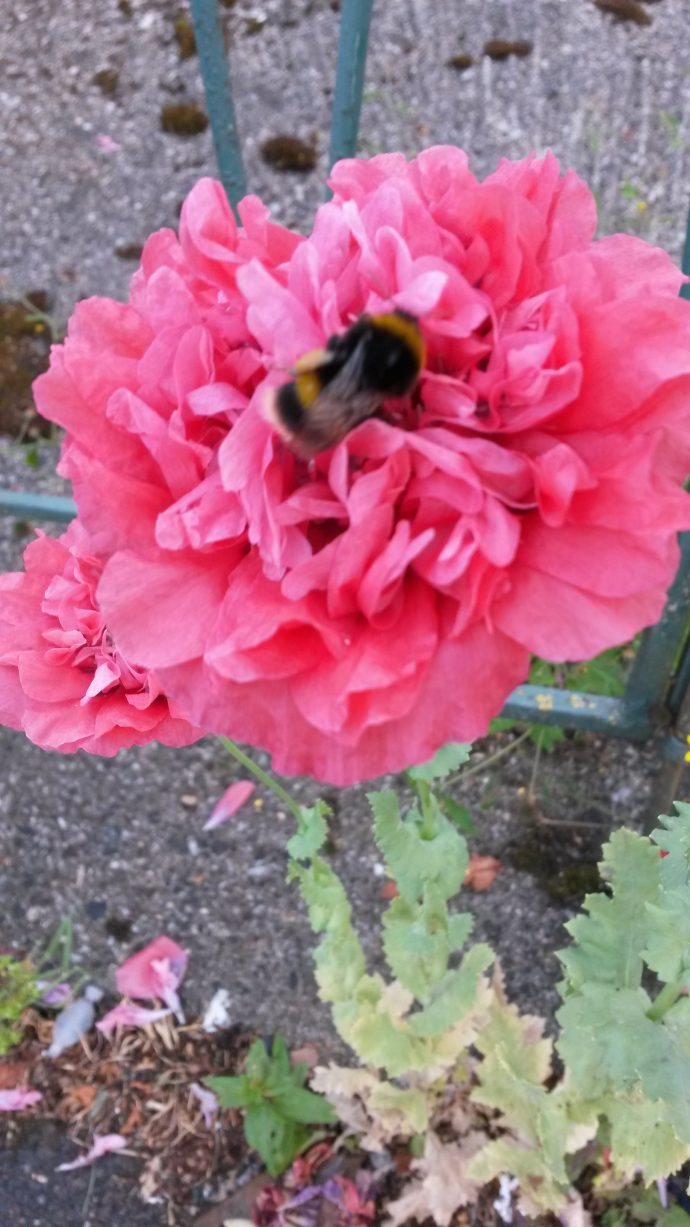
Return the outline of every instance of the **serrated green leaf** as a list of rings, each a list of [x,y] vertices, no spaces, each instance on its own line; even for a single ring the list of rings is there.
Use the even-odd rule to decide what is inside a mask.
[[[641,1169],[646,1183],[662,1178],[681,1167],[690,1156],[690,1146],[678,1140],[668,1119],[665,1105],[653,1101],[621,1097],[617,1100],[611,1097],[601,1106],[611,1127],[610,1141],[612,1161],[617,1172],[633,1180]]]
[[[604,983],[630,988],[639,985],[643,969],[642,952],[646,944],[649,920],[644,904],[657,902],[660,883],[660,860],[649,840],[625,829],[615,831],[604,849],[604,857],[599,866],[602,878],[611,884],[612,897],[599,893],[586,896],[581,914],[565,926],[574,939],[574,945],[557,953],[566,971],[566,989],[573,992],[585,984]]]
[[[441,812],[433,797],[430,803],[436,807],[435,820],[436,834],[428,839],[423,837],[420,817],[413,810],[403,821],[400,817],[397,799],[392,791],[367,794],[374,814],[374,833],[376,841],[397,884],[401,894],[411,900],[421,898],[426,884],[432,884],[448,899],[458,892],[464,879],[469,861],[466,842]]]
[[[546,725],[540,726],[534,725],[530,731],[530,739],[539,749],[548,753],[552,750],[555,745],[566,740],[565,734],[563,730],[560,726],[552,725]]]
[[[660,905],[647,904],[648,928],[647,945],[643,952],[644,962],[665,982],[678,982],[690,988],[690,892],[685,888],[662,892]]]
[[[470,949],[457,969],[448,972],[437,984],[430,1004],[409,1018],[410,1030],[417,1036],[427,1038],[441,1035],[448,1030],[471,1009],[476,999],[479,977],[494,961],[493,951],[486,944],[478,943]]]
[[[323,1096],[301,1087],[293,1086],[280,1093],[271,1096],[271,1105],[282,1115],[289,1119],[306,1125],[311,1124],[331,1124],[335,1122],[335,1115],[331,1106]]]
[[[219,1103],[222,1108],[247,1108],[251,1103],[259,1101],[261,1094],[251,1087],[248,1079],[244,1076],[210,1076],[203,1079],[205,1085],[217,1095]]]
[[[264,1082],[269,1076],[271,1060],[264,1041],[256,1038],[251,1044],[245,1062],[246,1077],[252,1082],[258,1085]]]
[[[533,658],[530,667],[528,679],[529,684],[537,686],[548,687],[553,686],[557,684],[556,670],[554,665],[539,658]]]
[[[411,780],[430,782],[444,777],[459,769],[469,759],[471,752],[471,745],[459,743],[448,743],[436,752],[432,759],[427,762],[408,769],[406,773]]]
[[[266,1102],[247,1108],[244,1119],[244,1127],[246,1139],[249,1145],[258,1151],[270,1175],[275,1176],[279,1175],[289,1166],[309,1137],[309,1130],[299,1123],[284,1118]]]
[[[666,852],[667,856],[661,861],[661,881],[666,890],[679,889],[690,885],[690,804],[677,801],[674,804],[677,814],[670,816],[663,815],[659,817],[660,828],[654,831],[651,837],[657,847]]]
[[[308,860],[312,859],[321,848],[326,841],[328,833],[327,825],[325,820],[330,811],[329,807],[323,802],[319,800],[312,808],[300,807],[300,817],[297,832],[288,840],[287,847],[289,855],[297,861]]]
[[[488,1183],[502,1173],[509,1172],[518,1179],[522,1189],[529,1192],[530,1200],[539,1211],[556,1213],[567,1205],[567,1190],[554,1179],[540,1151],[522,1144],[507,1136],[490,1141],[468,1164],[467,1176],[483,1183]]]
[[[649,997],[642,989],[621,989],[608,984],[584,983],[577,994],[567,999],[555,1016],[562,1030],[556,1045],[581,1099],[598,1099],[613,1091],[624,1095],[635,1092],[640,1083],[639,1058],[643,1051],[654,1052],[658,1026],[645,1016],[651,1004]]]

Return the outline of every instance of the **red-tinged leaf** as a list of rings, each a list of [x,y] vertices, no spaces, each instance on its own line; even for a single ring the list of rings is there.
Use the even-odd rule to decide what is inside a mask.
[[[386,901],[391,901],[399,895],[399,891],[396,883],[394,880],[390,879],[383,884],[380,891],[381,898]]]

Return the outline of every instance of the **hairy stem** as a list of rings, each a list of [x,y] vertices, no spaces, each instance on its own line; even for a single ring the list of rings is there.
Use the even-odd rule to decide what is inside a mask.
[[[462,770],[450,779],[452,783],[459,782],[480,772],[502,758],[510,754],[523,742],[529,737],[532,730],[532,725],[509,744],[501,748],[479,762]]]
[[[683,986],[676,982],[671,982],[663,987],[655,999],[650,1009],[646,1012],[646,1016],[653,1021],[659,1021],[676,1002],[682,994]]]
[[[282,802],[299,821],[301,814],[300,807],[283,787],[270,775],[266,772],[238,747],[236,743],[222,735],[219,739],[227,751],[247,770],[252,774]]]

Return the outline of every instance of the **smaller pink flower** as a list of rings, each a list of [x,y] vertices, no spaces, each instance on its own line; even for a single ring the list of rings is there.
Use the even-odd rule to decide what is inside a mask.
[[[162,1009],[150,1009],[122,1001],[105,1015],[101,1020],[96,1023],[96,1030],[109,1037],[118,1026],[144,1027],[168,1016],[171,1012],[170,1008]]]
[[[184,1021],[177,990],[184,976],[188,959],[188,953],[168,937],[161,935],[118,967],[115,974],[118,991],[123,995],[137,999],[162,999],[180,1021]]]
[[[255,785],[248,781],[239,781],[231,784],[216,804],[209,818],[205,824],[202,830],[213,830],[235,815],[251,796],[255,790]]]
[[[95,1138],[91,1149],[84,1155],[71,1162],[59,1165],[55,1171],[70,1171],[89,1166],[106,1154],[125,1150],[128,1140],[120,1134],[107,1134]]]
[[[40,747],[70,753],[79,749],[105,756],[113,756],[118,750],[156,740],[175,746],[190,744],[199,732],[173,711],[154,674],[122,654],[102,614],[96,592],[103,565],[93,553],[90,540],[79,521],[74,521],[58,540],[41,534],[24,551],[25,572],[0,575],[0,721],[21,730]]]
[[[20,1111],[30,1107],[40,1101],[43,1097],[41,1092],[23,1088],[14,1088],[6,1090],[0,1090],[0,1111]]]

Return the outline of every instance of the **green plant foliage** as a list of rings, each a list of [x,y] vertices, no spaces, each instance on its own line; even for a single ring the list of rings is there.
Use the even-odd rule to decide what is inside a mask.
[[[29,959],[20,960],[3,954],[0,958],[0,1056],[5,1055],[21,1038],[22,1032],[18,1024],[24,1010],[36,1000],[39,994],[36,983],[36,975],[32,964]]]
[[[332,1107],[323,1097],[306,1088],[307,1067],[299,1064],[292,1066],[283,1037],[276,1035],[270,1052],[262,1040],[256,1039],[248,1052],[244,1075],[231,1077],[219,1076],[206,1078],[206,1085],[216,1093],[221,1107],[242,1109],[246,1142],[258,1152],[271,1175],[280,1175],[310,1140],[313,1131],[309,1126],[334,1123],[335,1118]]]
[[[334,1024],[365,1065],[383,1069],[390,1078],[451,1064],[458,1054],[447,1034],[473,1007],[481,974],[494,959],[488,946],[476,945],[451,969],[449,961],[461,951],[471,931],[471,916],[449,913],[447,901],[460,890],[469,861],[465,840],[443,811],[428,782],[455,769],[466,757],[465,747],[446,747],[413,783],[420,800],[402,817],[396,796],[391,790],[370,794],[376,841],[400,893],[384,914],[384,953],[395,980],[388,985],[382,977],[368,975],[361,945],[352,925],[351,909],[339,878],[317,853],[326,838],[325,822],[312,811],[302,811],[296,836],[287,844],[290,855],[289,878],[298,881],[315,932],[323,934],[315,955],[317,981],[321,997],[332,1005]]]
[[[617,831],[605,847],[601,872],[610,889],[610,896],[592,895],[585,899],[584,912],[567,926],[576,944],[559,954],[566,973],[561,989],[565,1001],[557,1016],[562,1032],[557,1046],[567,1068],[567,1080],[581,1103],[589,1102],[594,1111],[611,1125],[611,1159],[618,1172],[630,1176],[641,1170],[647,1183],[669,1173],[690,1157],[690,1001],[682,993],[688,979],[690,929],[687,918],[690,913],[689,849],[690,845],[690,806],[678,805],[675,817],[662,819],[663,827],[648,839],[625,830]],[[655,992],[642,985],[651,970],[660,984]]]
[[[430,782],[434,780],[443,778],[456,771],[469,760],[471,749],[470,745],[461,743],[448,743],[439,750],[428,762],[409,769],[406,773],[408,780]]]

